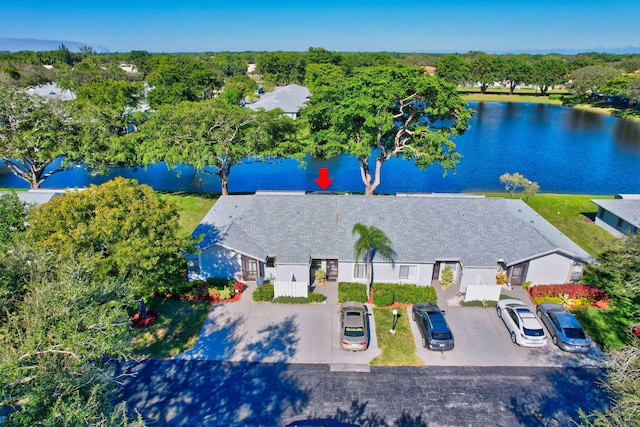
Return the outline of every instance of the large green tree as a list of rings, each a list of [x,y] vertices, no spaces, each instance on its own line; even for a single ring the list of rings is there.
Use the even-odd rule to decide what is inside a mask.
[[[550,57],[545,57],[535,62],[532,67],[533,77],[531,82],[539,87],[541,95],[546,95],[548,90],[567,81],[567,66],[565,62],[559,59]]]
[[[260,55],[257,61],[257,72],[263,75],[264,79],[277,85],[287,85],[293,83],[301,83],[304,79],[304,75],[306,62],[303,54],[295,52],[286,52],[278,51],[276,52],[267,52]]]
[[[30,217],[30,225],[27,230],[27,239],[37,247],[44,248],[61,256],[74,257],[95,263],[95,273],[97,278],[109,277],[129,282],[141,293],[148,292],[155,285],[168,283],[181,279],[186,271],[185,253],[193,250],[193,241],[177,236],[179,215],[175,206],[162,199],[148,186],[139,184],[135,181],[122,178],[117,178],[99,186],[93,185],[84,191],[69,192],[35,208]]]
[[[24,92],[7,89],[0,89],[0,147],[0,158],[8,167],[11,172],[29,184],[31,188],[38,188],[44,180],[53,174],[75,168],[80,158],[78,150],[78,141],[80,133],[80,127],[69,106],[56,99],[45,99],[36,95],[29,95]],[[50,167],[61,155],[65,158],[57,167]]]
[[[600,88],[609,81],[620,75],[619,71],[611,67],[598,65],[579,68],[571,72],[571,83],[568,85],[571,92],[577,96],[585,96],[599,91]]]
[[[469,65],[459,54],[451,54],[445,56],[436,63],[436,75],[446,81],[455,85],[460,85],[471,81],[472,78],[470,72]]]
[[[517,86],[529,82],[531,79],[532,69],[529,63],[517,56],[511,56],[504,59],[503,78],[509,85],[509,93],[512,95]]]
[[[67,257],[58,258],[44,251],[23,251],[13,250],[9,258],[21,258],[14,260],[0,259],[0,268],[17,264],[30,265],[31,272],[13,286],[23,291],[18,300],[5,300],[3,318],[0,322],[0,407],[7,410],[3,426],[124,426],[133,425],[126,415],[124,404],[114,405],[118,395],[117,379],[114,375],[113,360],[125,357],[130,328],[125,302],[130,291],[125,283],[111,280],[94,281],[90,262]]]
[[[140,156],[145,164],[163,161],[170,167],[175,167],[180,164],[191,166],[205,173],[217,175],[221,182],[222,195],[228,194],[228,182],[232,167],[239,164],[273,160],[290,155],[303,156],[303,150],[296,141],[295,136],[296,126],[293,120],[280,114],[282,110],[262,111],[254,111],[238,105],[232,105],[220,98],[198,103],[187,102],[159,108],[141,128],[141,132],[136,136],[139,141]],[[215,168],[214,172],[207,168]]]
[[[495,82],[501,82],[504,74],[504,63],[503,58],[497,55],[491,55],[483,53],[475,54],[469,65],[470,73],[473,81],[480,84],[481,93],[486,93],[488,87]]]
[[[629,100],[636,103],[636,104],[640,104],[640,76],[636,76],[635,78],[629,80],[627,85],[627,89],[626,96]]]
[[[360,260],[365,260],[365,266],[367,285],[367,298],[369,298],[371,285],[373,278],[373,260],[375,256],[379,254],[383,258],[392,261],[395,254],[391,240],[386,235],[382,230],[372,225],[368,226],[358,223],[352,227],[352,235],[357,235],[357,239],[354,244],[354,255],[357,265]]]
[[[333,74],[324,73],[312,83],[312,87],[322,89],[314,92],[307,108],[301,110],[310,127],[309,148],[312,155],[321,158],[329,158],[343,154],[353,155],[359,162],[361,176],[367,195],[372,195],[380,184],[382,164],[395,157],[411,160],[422,170],[437,162],[446,171],[454,169],[461,155],[456,150],[452,139],[466,131],[471,112],[459,95],[455,87],[436,77],[427,75],[420,68],[395,67],[366,67],[355,70],[353,76],[327,81],[326,76]],[[372,158],[374,163],[372,170],[369,163]]]

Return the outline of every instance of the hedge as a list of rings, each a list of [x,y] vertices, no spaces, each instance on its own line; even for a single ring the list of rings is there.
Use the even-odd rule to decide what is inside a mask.
[[[339,303],[350,301],[354,301],[362,303],[366,303],[366,284],[359,283],[345,282],[340,282],[338,285],[338,299]]]
[[[253,291],[252,297],[254,301],[267,301],[271,302],[274,298],[274,288],[273,284],[264,284]]]
[[[604,291],[593,285],[583,284],[554,284],[552,285],[536,285],[531,287],[529,291],[532,298],[553,297],[558,297],[561,295],[567,294],[570,299],[577,300],[589,299],[595,302],[600,301],[606,301],[610,299]]]
[[[397,302],[409,304],[414,304],[420,302],[430,302],[437,303],[437,296],[434,288],[430,286],[420,287],[414,284],[374,283],[373,282],[371,290],[374,304],[378,306],[386,306]],[[361,283],[340,282],[338,293],[340,303],[347,301],[366,302],[366,285]]]
[[[301,304],[307,304],[313,302],[323,302],[326,298],[323,294],[311,293],[308,298],[302,297],[295,297],[283,296],[273,299],[273,302],[278,303]]]

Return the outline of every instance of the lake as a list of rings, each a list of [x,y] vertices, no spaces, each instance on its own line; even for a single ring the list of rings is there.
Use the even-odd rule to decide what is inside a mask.
[[[437,165],[422,172],[409,161],[394,159],[382,166],[382,182],[376,193],[422,192],[504,191],[498,177],[507,172],[519,172],[529,179],[539,183],[541,192],[554,193],[597,194],[640,193],[640,123],[565,107],[528,103],[469,103],[476,112],[470,122],[471,128],[466,134],[456,139],[457,149],[463,155],[456,172],[443,177],[441,168]],[[251,192],[274,189],[315,191],[319,189],[313,180],[318,177],[318,168],[327,167],[334,182],[328,189],[332,191],[363,192],[357,161],[349,156],[341,156],[327,161],[308,159],[307,168],[300,168],[297,161],[286,160],[276,164],[249,164],[232,167],[229,184],[229,192]],[[219,181],[215,176],[195,173],[192,168],[184,167],[169,171],[163,164],[150,166],[147,170],[116,169],[110,175],[92,177],[82,170],[59,173],[46,180],[42,188],[78,187],[102,183],[116,176],[134,178],[159,190],[220,191]],[[5,166],[0,165],[0,187],[28,188],[27,184],[12,175]]]

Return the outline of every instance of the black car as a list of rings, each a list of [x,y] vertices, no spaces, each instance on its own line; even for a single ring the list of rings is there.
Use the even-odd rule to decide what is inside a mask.
[[[444,316],[444,312],[434,303],[417,303],[413,306],[412,313],[412,318],[416,323],[422,335],[422,346],[430,350],[448,351],[454,349],[454,338]]]

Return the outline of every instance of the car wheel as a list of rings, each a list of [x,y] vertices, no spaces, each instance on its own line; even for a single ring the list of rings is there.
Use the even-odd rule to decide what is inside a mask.
[[[497,316],[500,318],[502,317],[501,313],[501,309],[498,307],[496,308],[497,312]]]
[[[422,344],[423,348],[427,348],[427,342],[425,338],[422,338]]]
[[[511,332],[511,339],[514,344],[518,342],[516,340],[516,336],[515,332]]]
[[[553,344],[557,346],[558,345],[558,341],[557,336],[554,335],[552,338],[552,340]]]
[[[412,311],[412,318],[415,322],[416,320],[416,315],[415,311]]]

